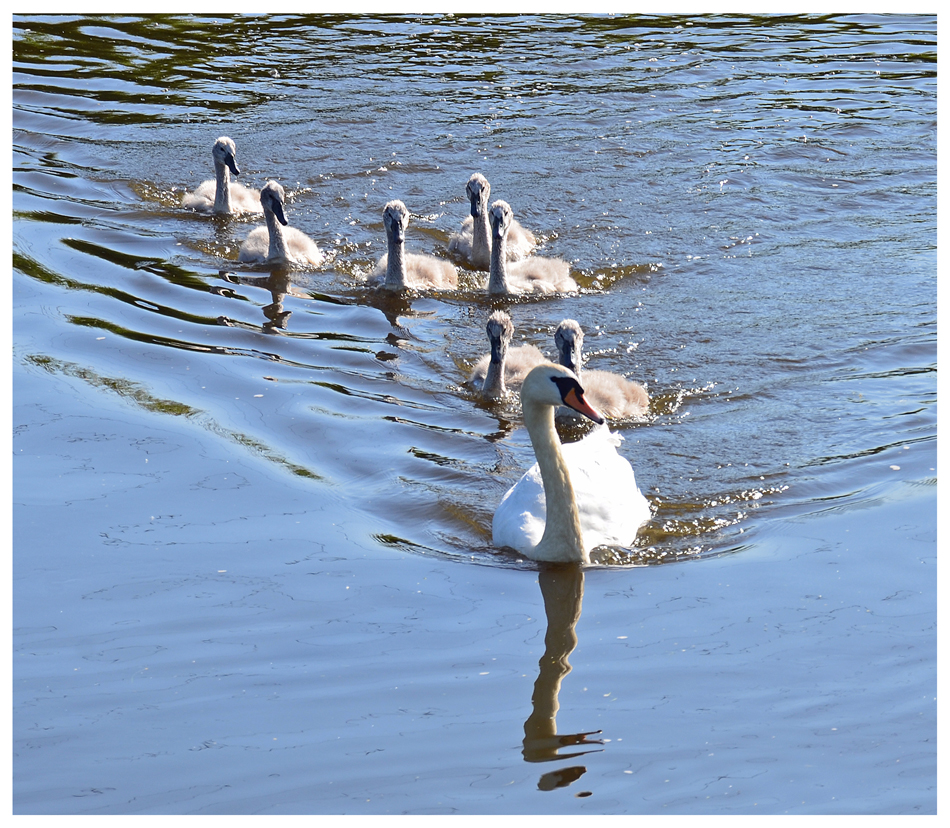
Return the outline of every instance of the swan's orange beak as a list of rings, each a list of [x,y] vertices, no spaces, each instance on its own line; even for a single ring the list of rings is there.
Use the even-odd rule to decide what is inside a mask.
[[[598,424],[602,424],[606,421],[603,416],[587,402],[583,396],[583,391],[577,388],[571,388],[562,398],[566,405],[582,414]]]

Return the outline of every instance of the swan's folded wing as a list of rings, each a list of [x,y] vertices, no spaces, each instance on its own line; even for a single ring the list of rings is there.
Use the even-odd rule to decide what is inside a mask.
[[[585,544],[588,550],[600,545],[615,546],[630,546],[634,543],[638,528],[652,517],[649,505],[637,486],[634,471],[628,460],[618,453],[617,448],[623,438],[603,426],[593,430],[584,440],[562,446],[562,452],[568,467],[578,507]]]
[[[539,467],[535,463],[505,495],[495,512],[492,523],[493,543],[497,546],[504,546],[525,552],[538,544],[543,534],[546,520],[546,507]]]

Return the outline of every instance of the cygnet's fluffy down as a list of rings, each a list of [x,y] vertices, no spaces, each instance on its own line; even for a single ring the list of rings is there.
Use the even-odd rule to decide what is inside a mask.
[[[436,289],[441,290],[458,288],[458,274],[456,268],[450,263],[430,255],[406,253],[405,248],[406,231],[409,221],[409,211],[401,201],[395,200],[386,204],[382,215],[387,234],[388,252],[378,262],[368,278],[370,283],[385,289],[397,291],[409,289],[418,290]]]
[[[609,371],[582,369],[584,335],[580,325],[574,319],[564,319],[555,331],[555,342],[559,355],[559,363],[575,373],[583,385],[587,400],[607,418],[612,420],[642,417],[649,413],[649,396],[644,386]],[[566,409],[558,409],[559,414],[571,413]]]
[[[288,226],[283,209],[285,194],[283,187],[275,181],[268,181],[261,192],[260,201],[264,211],[266,226],[257,228],[252,231],[242,245],[239,252],[239,262],[263,262],[296,266],[300,267],[317,266],[323,263],[325,255],[311,239],[298,230]]]
[[[492,242],[488,294],[558,293],[578,291],[578,285],[571,276],[568,263],[560,259],[540,257],[530,257],[510,264],[506,259],[507,238],[513,219],[512,210],[506,202],[499,200],[494,203],[489,212]]]
[[[470,203],[470,216],[463,221],[460,231],[452,234],[449,241],[449,252],[459,256],[475,267],[483,270],[490,268],[491,240],[488,213],[489,200],[491,187],[484,175],[476,173],[471,176],[466,186],[466,194]],[[515,261],[523,259],[530,254],[536,245],[535,235],[513,219],[508,232],[506,251],[507,261]]]
[[[246,187],[239,183],[230,181],[230,174],[239,175],[240,171],[236,163],[236,149],[234,141],[228,137],[222,136],[216,140],[212,152],[216,179],[203,181],[195,190],[184,195],[181,204],[186,208],[206,213],[222,214],[261,213],[260,191]]]
[[[490,352],[482,356],[472,370],[469,383],[487,399],[496,399],[505,396],[508,390],[518,390],[527,374],[533,367],[548,361],[537,347],[527,344],[509,348],[513,333],[513,324],[508,314],[503,311],[495,311],[490,315],[486,328],[490,346]]]

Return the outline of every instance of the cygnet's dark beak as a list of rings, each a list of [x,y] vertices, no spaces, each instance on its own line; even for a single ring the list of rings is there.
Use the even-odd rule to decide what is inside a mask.
[[[479,218],[481,214],[481,200],[478,193],[469,191],[470,205],[470,213],[473,218]]]
[[[561,352],[561,364],[576,374],[578,374],[578,351],[576,343],[570,343],[572,344]]]
[[[286,226],[288,223],[285,216],[281,202],[277,200],[273,200],[273,211],[275,216],[282,225]]]
[[[232,174],[239,177],[240,171],[236,164],[234,157],[229,152],[225,157],[225,161]]]
[[[503,222],[501,217],[496,218],[493,214],[490,219],[493,238],[501,239],[504,234],[502,227],[503,227]]]
[[[501,340],[492,338],[490,341],[490,362],[496,364],[501,363],[503,354]]]
[[[405,227],[400,221],[394,220],[388,223],[388,228],[394,242],[398,244],[403,244],[405,241]]]

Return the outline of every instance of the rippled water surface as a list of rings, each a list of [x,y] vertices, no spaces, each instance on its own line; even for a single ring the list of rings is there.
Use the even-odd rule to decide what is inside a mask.
[[[18,17],[13,18],[13,794],[16,813],[936,813],[936,18],[923,16],[743,17]],[[486,404],[465,383],[487,344],[483,325],[494,308],[508,309],[520,340],[554,355],[553,329],[569,316],[585,328],[586,367],[614,371],[648,386],[650,416],[614,424],[654,514],[630,549],[601,550],[591,568],[548,570],[491,545],[491,513],[533,457],[516,400]],[[382,206],[397,197],[411,210],[407,249],[447,258],[449,237],[467,214],[466,180],[479,170],[540,240],[539,254],[569,260],[580,293],[538,300],[489,300],[482,273],[463,267],[459,291],[385,296],[363,280],[385,249]],[[237,262],[239,245],[260,218],[200,216],[181,207],[182,194],[212,175],[211,146],[220,134],[235,139],[241,183],[284,185],[287,219],[331,255],[320,269],[282,271]]]

